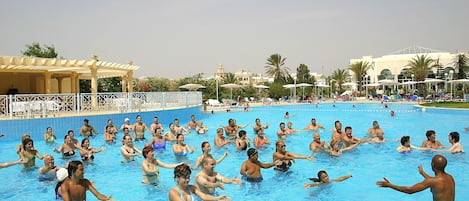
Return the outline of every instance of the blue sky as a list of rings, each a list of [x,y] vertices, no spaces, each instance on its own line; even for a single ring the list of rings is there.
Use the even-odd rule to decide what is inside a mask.
[[[91,59],[91,55],[96,54],[100,60],[122,63],[126,63],[131,60],[142,68],[135,73],[136,77],[145,76],[174,78],[191,76],[201,72],[207,75],[213,74],[220,63],[224,65],[226,71],[233,72],[243,69],[247,71],[263,73],[266,59],[271,54],[278,53],[287,58],[286,65],[292,72],[301,64],[307,64],[311,71],[328,74],[337,68],[346,68],[350,58],[360,58],[365,55],[381,56],[414,45],[450,52],[469,49],[469,11],[469,1],[460,0],[446,1],[428,0],[424,1],[408,0],[378,1],[374,0],[344,1],[333,0],[327,1],[305,0],[290,1],[272,0],[244,0],[150,1],[92,0],[74,1],[43,1],[25,0],[23,1],[2,1],[0,23],[2,27],[0,33],[0,55],[18,56],[25,49],[25,45],[34,42],[55,46],[61,57],[72,59]]]

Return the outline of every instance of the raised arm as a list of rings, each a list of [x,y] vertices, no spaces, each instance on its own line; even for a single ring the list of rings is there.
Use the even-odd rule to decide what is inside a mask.
[[[218,187],[222,189],[224,189],[224,185],[220,182],[216,182],[216,179],[215,182],[208,181],[205,177],[198,175],[197,175],[195,179],[195,181],[198,185],[203,186],[207,188],[214,188]]]
[[[335,182],[341,182],[352,177],[352,174],[348,174],[350,175],[343,176],[338,178],[334,180],[331,181]]]
[[[219,196],[214,196],[207,194],[206,194],[201,191],[196,187],[192,185],[190,185],[191,190],[199,197],[203,200],[208,201],[226,200],[230,200],[225,195]]]
[[[311,156],[307,156],[293,153],[289,152],[287,152],[287,155],[294,158],[299,159],[304,159],[313,160],[315,159]]]
[[[425,180],[421,182],[409,187],[407,186],[398,186],[391,183],[386,178],[382,178],[385,180],[381,181],[377,181],[376,184],[379,186],[384,187],[388,187],[398,191],[403,192],[408,194],[412,194],[416,192],[419,192],[426,189],[430,187],[430,183],[429,179],[425,179]]]
[[[86,181],[88,188],[88,190],[98,199],[103,201],[107,201],[114,200],[116,200],[111,197],[111,196],[108,197],[98,192],[91,183],[87,179]]]
[[[145,162],[142,162],[141,166],[144,173],[147,174],[154,174],[159,175],[159,170],[158,172],[156,168],[150,168],[149,165],[146,165]]]
[[[418,170],[421,175],[426,179],[430,178],[431,176],[428,175],[423,169],[421,163],[418,167]]]
[[[226,151],[220,158],[216,160],[217,165],[218,164],[226,158],[226,157],[230,154]]]
[[[163,162],[156,159],[156,164],[159,166],[166,168],[174,168],[179,165],[183,163],[173,164],[168,164]]]

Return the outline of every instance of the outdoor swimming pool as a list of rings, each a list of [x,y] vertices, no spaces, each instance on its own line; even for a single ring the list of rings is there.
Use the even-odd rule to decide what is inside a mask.
[[[424,179],[418,174],[417,165],[422,164],[425,171],[433,176],[429,162],[436,153],[429,151],[400,154],[395,151],[401,136],[409,134],[413,145],[420,146],[425,137],[426,130],[432,129],[436,131],[438,140],[448,146],[447,137],[450,131],[458,131],[461,136],[461,142],[466,149],[469,142],[468,135],[463,128],[469,126],[469,111],[455,111],[428,109],[424,112],[419,108],[405,104],[388,104],[390,108],[384,109],[381,104],[365,104],[355,103],[355,109],[351,104],[337,103],[335,108],[332,104],[308,105],[251,107],[251,112],[222,112],[213,114],[205,113],[193,108],[177,111],[163,111],[148,113],[141,113],[146,124],[150,126],[153,116],[158,116],[166,131],[169,122],[177,116],[184,126],[189,120],[190,115],[195,114],[198,120],[203,120],[205,125],[210,127],[208,134],[199,136],[193,133],[187,136],[185,142],[191,146],[197,146],[198,150],[186,159],[193,165],[197,156],[201,154],[200,143],[207,140],[212,146],[212,153],[217,159],[227,150],[231,154],[214,169],[227,177],[240,176],[239,171],[242,162],[247,159],[246,152],[237,152],[233,144],[217,150],[213,143],[216,128],[227,124],[228,118],[235,118],[239,125],[251,123],[246,129],[249,139],[255,138],[252,129],[255,118],[260,118],[263,124],[269,123],[270,127],[265,132],[272,144],[259,152],[259,161],[271,162],[275,149],[276,133],[279,123],[292,121],[295,129],[303,129],[313,117],[317,119],[317,123],[327,128],[320,131],[322,140],[330,140],[334,121],[340,120],[344,126],[352,126],[354,136],[363,137],[371,126],[373,120],[377,120],[385,133],[385,138],[391,141],[381,144],[361,144],[357,149],[335,158],[323,153],[311,153],[308,148],[312,138],[312,132],[301,132],[289,137],[286,141],[286,149],[294,153],[314,156],[316,161],[297,160],[287,173],[279,173],[270,168],[262,170],[264,181],[257,184],[246,182],[241,185],[225,184],[225,190],[216,189],[218,193],[228,195],[234,200],[410,200],[432,200],[430,190],[410,195],[379,187],[374,183],[384,176],[397,185],[411,185]],[[103,142],[102,131],[107,119],[114,119],[114,125],[119,127],[123,118],[128,117],[134,122],[136,114],[120,114],[90,117],[90,123],[95,126],[101,134],[97,137],[91,140],[91,146],[98,148],[103,145],[107,147],[106,151],[96,154],[94,163],[85,166],[85,177],[95,182],[95,186],[101,193],[112,196],[118,200],[167,200],[168,191],[175,185],[172,169],[160,168],[160,187],[142,185],[141,166],[142,158],[137,158],[136,162],[121,164],[120,143],[109,145]],[[37,171],[23,171],[21,165],[0,169],[0,177],[2,181],[0,188],[0,200],[54,200],[54,189],[56,182],[39,181]],[[35,147],[41,154],[52,153],[53,148],[59,147],[67,129],[75,129],[76,137],[83,118],[71,118],[78,122],[69,123],[70,119],[51,119],[45,122],[23,121],[35,125],[38,130],[32,133],[35,140]],[[456,183],[456,200],[469,200],[469,177],[465,170],[469,163],[469,157],[466,153],[458,154],[442,153],[448,160],[446,171],[454,176]],[[315,177],[318,170],[326,170],[332,179],[349,174],[353,174],[352,178],[340,183],[304,189],[303,185],[310,181],[306,178]],[[21,142],[19,138],[5,138],[0,141],[1,162],[17,160],[14,147]],[[46,145],[41,137],[49,123],[59,135],[55,145]],[[171,150],[168,146],[166,151],[154,155],[160,160],[167,163],[178,163]],[[56,165],[62,166],[67,162],[54,152]],[[287,120],[283,117],[286,111],[295,116]],[[92,193],[87,193],[88,200],[96,200]],[[397,116],[392,118],[389,114],[390,110],[396,111]],[[36,160],[36,167],[43,166],[43,161]],[[136,147],[143,148],[143,142],[135,142]],[[191,184],[195,174],[201,169],[192,172]]]

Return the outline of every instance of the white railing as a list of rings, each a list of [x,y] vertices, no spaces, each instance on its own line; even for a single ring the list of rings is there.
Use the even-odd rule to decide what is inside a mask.
[[[71,116],[83,113],[99,112],[104,113],[121,113],[160,110],[168,108],[197,106],[202,105],[202,92],[146,92],[124,93],[99,93],[95,95],[90,93],[74,94],[28,94],[6,95],[0,95],[0,117],[7,118],[13,118],[17,117],[24,118],[42,118],[52,116],[61,116],[66,115]]]

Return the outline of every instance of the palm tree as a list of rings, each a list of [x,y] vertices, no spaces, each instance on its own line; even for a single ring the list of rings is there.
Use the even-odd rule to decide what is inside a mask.
[[[410,71],[414,74],[414,77],[416,81],[424,81],[427,77],[431,68],[435,67],[436,65],[435,60],[431,58],[426,55],[418,55],[414,58],[412,58],[412,60],[408,62],[407,66],[410,67]]]
[[[469,71],[469,60],[467,56],[466,58],[466,55],[461,53],[456,56],[455,56],[453,64],[454,64],[455,69],[458,69],[458,79],[464,79],[467,71],[468,73]]]
[[[300,64],[296,70],[297,79],[299,83],[310,83],[311,80],[309,79],[311,78],[310,71],[308,66],[304,64]]]
[[[349,71],[350,69],[355,75],[358,82],[358,89],[361,90],[362,86],[362,84],[363,76],[367,74],[366,73],[371,67],[371,65],[366,61],[362,61],[351,64],[349,67]]]
[[[427,77],[431,68],[438,67],[439,65],[435,60],[431,58],[426,55],[418,55],[410,61],[406,66],[410,67],[410,71],[414,74],[414,77],[416,81],[424,81]],[[419,89],[423,89],[425,95],[426,93],[426,89],[425,84],[421,85],[417,85]]]
[[[226,83],[238,83],[238,79],[237,81],[236,76],[234,73],[227,73],[225,77],[223,78],[223,82]]]
[[[281,58],[283,57],[279,54],[274,54],[269,57],[268,57],[266,62],[267,66],[265,66],[266,74],[274,78],[274,82],[278,82],[277,81],[285,83],[288,77],[290,77],[289,73],[289,69],[288,67],[284,67],[286,58]]]
[[[350,76],[346,70],[344,69],[338,69],[334,71],[333,70],[331,77],[332,80],[335,80],[335,83],[336,81],[339,87],[339,92],[342,93],[342,84],[348,81],[348,80]]]

